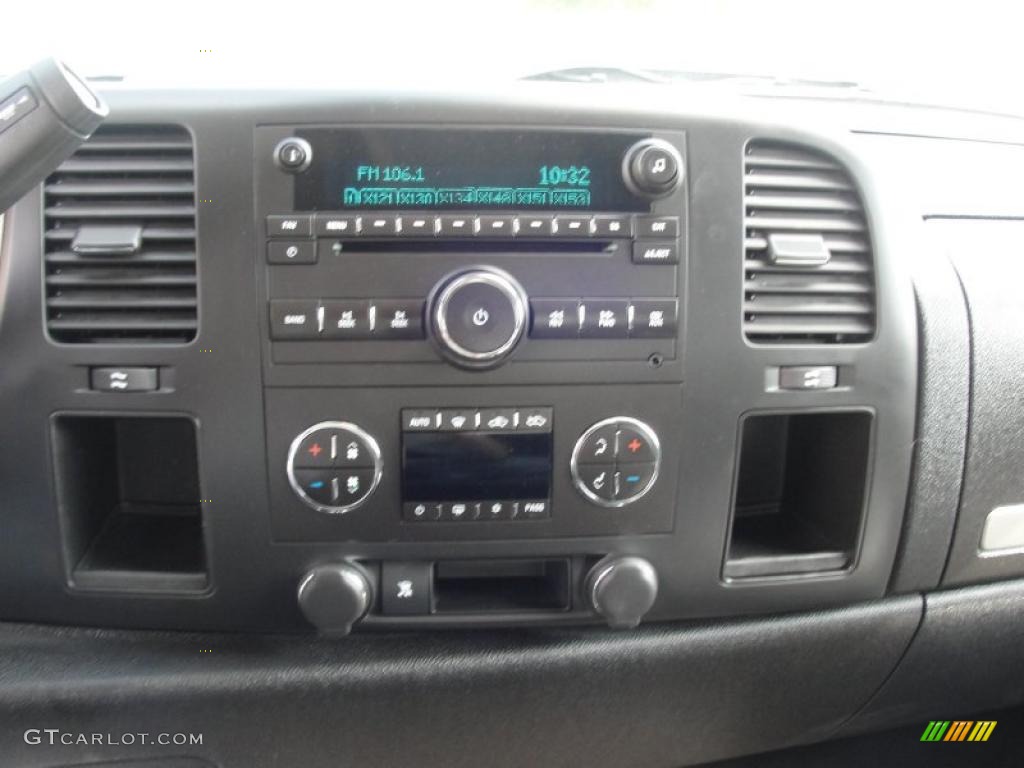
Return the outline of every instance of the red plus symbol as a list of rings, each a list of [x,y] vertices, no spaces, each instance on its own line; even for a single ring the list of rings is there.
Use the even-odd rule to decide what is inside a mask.
[[[323,450],[318,443],[314,443],[309,449],[308,447],[308,453],[311,454],[314,458],[318,456]]]
[[[637,438],[633,438],[627,445],[627,446],[632,453],[638,452],[641,448],[643,444]]]

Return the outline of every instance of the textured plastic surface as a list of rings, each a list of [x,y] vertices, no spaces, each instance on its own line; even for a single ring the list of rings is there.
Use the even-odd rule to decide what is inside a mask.
[[[905,658],[880,692],[843,730],[843,734],[873,730],[920,720],[953,719],[988,709],[1024,703],[1024,677],[1019,673],[1024,666],[1024,624],[1021,620],[1021,607],[1024,602],[1024,581],[1017,580],[999,584],[969,587],[926,595],[924,619]]]
[[[444,767],[681,765],[780,747],[825,736],[876,691],[903,652],[920,618],[921,599],[907,597],[828,612],[710,626],[669,625],[616,633],[605,629],[352,636],[336,643],[296,637],[137,633],[0,625],[0,750],[6,764],[32,768],[74,758],[104,760],[161,753],[158,749],[98,747],[72,752],[25,744],[21,736],[27,727],[58,727],[65,731],[202,732],[203,744],[188,751],[226,768],[419,765]]]

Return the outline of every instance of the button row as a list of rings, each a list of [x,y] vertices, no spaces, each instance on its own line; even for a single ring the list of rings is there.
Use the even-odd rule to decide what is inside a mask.
[[[402,409],[402,429],[406,432],[438,432],[480,431],[503,432],[511,431],[530,432],[550,432],[552,428],[552,407],[510,407],[504,408],[470,409]]]
[[[309,237],[313,236],[342,238],[355,237],[569,237],[586,237],[627,238],[636,233],[638,237],[677,238],[680,231],[680,218],[673,216],[635,216],[615,214],[582,215],[578,214],[447,214],[443,215],[407,213],[398,214],[364,212],[349,214],[332,214],[328,213],[268,216],[266,222],[268,237]]]
[[[275,299],[270,302],[271,338],[279,340],[307,340],[312,339],[371,340],[422,339],[424,335],[424,301],[404,299],[360,300]]]
[[[473,502],[406,502],[403,506],[403,516],[406,521],[415,522],[426,521],[439,522],[536,520],[547,519],[550,513],[548,500],[496,500]]]
[[[588,338],[674,338],[677,333],[677,301],[673,299],[585,299],[530,299],[532,320],[530,337],[543,339]]]

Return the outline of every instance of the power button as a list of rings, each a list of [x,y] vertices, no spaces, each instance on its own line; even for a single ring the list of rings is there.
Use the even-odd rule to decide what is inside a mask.
[[[287,173],[300,173],[306,170],[311,164],[313,153],[311,145],[304,139],[296,137],[288,137],[279,142],[275,148],[273,154],[274,161],[279,168]]]

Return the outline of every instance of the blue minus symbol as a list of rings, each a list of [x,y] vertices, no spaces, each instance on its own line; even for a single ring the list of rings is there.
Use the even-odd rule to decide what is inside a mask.
[[[633,474],[635,475],[631,475],[627,476],[626,481],[629,483],[635,483],[639,482],[641,476]]]
[[[310,489],[318,489],[323,488],[325,484],[324,481],[315,481],[309,484]]]

